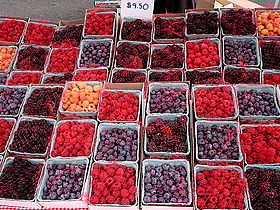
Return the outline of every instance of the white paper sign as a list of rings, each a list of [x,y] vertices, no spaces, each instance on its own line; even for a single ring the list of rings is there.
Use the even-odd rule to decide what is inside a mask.
[[[152,20],[154,7],[154,0],[121,0],[121,17],[124,18],[137,18],[141,19]]]

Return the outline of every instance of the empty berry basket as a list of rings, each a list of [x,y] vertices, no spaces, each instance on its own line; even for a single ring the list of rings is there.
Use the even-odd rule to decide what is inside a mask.
[[[43,159],[29,159],[17,157],[8,157],[3,164],[3,167],[1,171],[0,178],[1,185],[0,190],[0,199],[1,205],[13,206],[16,208],[23,208],[21,207],[30,208],[42,208],[36,201],[36,197],[38,192],[40,179],[42,175],[45,162]]]
[[[196,121],[195,126],[196,155],[197,161],[202,162],[210,162],[219,163],[223,162],[230,163],[240,163],[243,159],[241,150],[239,132],[240,132],[239,128],[239,124],[237,122],[223,121]]]
[[[45,157],[48,153],[50,146],[53,133],[54,126],[56,122],[55,120],[46,118],[24,117],[20,117],[15,126],[14,130],[10,138],[9,145],[8,143],[7,151],[13,154],[29,157]]]
[[[46,167],[43,175],[38,194],[37,199],[39,204],[46,208],[54,208],[60,205],[64,206],[66,208],[86,208],[87,206],[85,199],[85,187],[87,179],[87,173],[89,162],[88,158],[70,158],[66,159],[58,158],[51,158],[46,161]],[[61,183],[60,188],[58,185]]]
[[[52,157],[63,157],[61,158],[70,157],[79,157],[84,156],[90,158],[91,154],[93,154],[93,147],[96,134],[97,126],[97,122],[94,120],[63,120],[56,123],[55,130],[52,140],[50,155]]]
[[[197,165],[194,169],[194,205],[197,210],[204,209],[247,209],[248,205],[247,197],[246,192],[247,185],[243,175],[243,169],[237,166],[215,166]],[[209,183],[208,188],[205,183]],[[222,192],[219,196],[217,195]]]
[[[181,206],[189,206],[192,202],[192,198],[190,174],[190,165],[188,161],[182,159],[172,160],[166,160],[148,159],[143,161],[142,166],[142,203],[143,207],[154,206],[166,206],[172,206],[176,207]],[[181,185],[183,188],[179,189]]]
[[[147,114],[156,113],[179,113],[188,114],[189,112],[189,85],[186,83],[152,83],[150,84],[149,85],[149,93],[147,105],[147,111],[146,109]]]
[[[187,115],[179,114],[151,114],[146,117],[146,122],[144,142],[144,151],[146,155],[153,156],[165,157],[176,156],[174,157],[183,156],[188,156],[190,153],[189,128],[188,124],[189,122]]]
[[[275,119],[280,117],[280,111],[279,107],[277,103],[276,92],[276,88],[271,85],[236,85],[235,88],[237,92],[238,101],[240,114],[240,118],[246,120],[266,120]]]
[[[140,125],[133,123],[117,124],[109,123],[101,123],[98,127],[97,135],[97,139],[95,145],[94,160],[97,161],[129,161],[138,162],[139,158],[140,133]]]

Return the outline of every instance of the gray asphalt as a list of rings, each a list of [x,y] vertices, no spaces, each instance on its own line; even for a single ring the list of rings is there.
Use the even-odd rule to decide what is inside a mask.
[[[9,15],[7,16],[29,17],[33,19],[43,19],[55,21],[64,20],[74,20],[79,19],[84,17],[85,10],[93,6],[93,0],[0,0],[0,16],[4,16]],[[275,0],[250,0],[260,4],[264,6],[270,5],[275,3]]]

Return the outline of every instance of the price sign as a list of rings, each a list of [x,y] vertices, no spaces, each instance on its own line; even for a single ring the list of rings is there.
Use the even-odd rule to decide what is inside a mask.
[[[121,0],[121,17],[124,18],[136,18],[143,19],[152,20],[153,13],[154,7],[154,0]]]

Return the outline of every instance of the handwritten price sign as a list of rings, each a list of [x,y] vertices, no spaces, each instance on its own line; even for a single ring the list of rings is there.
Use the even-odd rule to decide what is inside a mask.
[[[136,18],[143,19],[152,20],[154,5],[154,0],[121,0],[121,17],[124,18]]]

